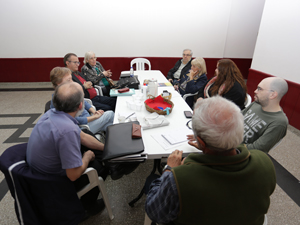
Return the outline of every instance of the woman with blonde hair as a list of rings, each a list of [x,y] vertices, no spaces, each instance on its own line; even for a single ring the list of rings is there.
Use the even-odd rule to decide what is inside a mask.
[[[179,91],[182,96],[189,93],[195,93],[199,91],[205,84],[207,82],[206,69],[206,64],[204,59],[200,57],[193,59],[191,63],[191,69],[188,74],[181,76],[183,77],[179,80],[174,82],[174,86],[175,90],[179,90]],[[195,97],[191,96],[186,98],[186,101],[188,105],[192,108],[193,108],[194,98]]]
[[[215,76],[207,82],[203,89],[198,92],[198,98],[206,98],[214,96],[219,95],[233,102],[242,109],[244,109],[244,104],[246,97],[247,91],[247,87],[243,77],[239,69],[233,61],[229,59],[222,59],[218,61],[216,70],[215,71]]]

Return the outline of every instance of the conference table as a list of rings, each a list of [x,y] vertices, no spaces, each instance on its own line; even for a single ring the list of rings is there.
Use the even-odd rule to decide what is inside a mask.
[[[184,111],[192,111],[192,110],[183,99],[180,94],[176,91],[173,86],[166,86],[162,87],[158,87],[158,96],[165,90],[173,94],[171,100],[174,104],[171,114],[164,116],[170,123],[169,125],[145,130],[143,130],[142,135],[143,140],[145,149],[145,153],[147,154],[147,159],[160,159],[164,157],[168,157],[173,151],[177,149],[183,151],[183,156],[186,156],[190,153],[199,152],[199,150],[191,146],[186,142],[178,146],[178,145],[168,149],[164,149],[152,136],[160,133],[167,133],[172,130],[176,130],[187,126],[186,124],[191,119],[185,118]],[[119,113],[124,114],[131,114],[134,110],[127,107],[127,102],[133,101],[133,96],[118,96],[115,111],[114,124],[119,123],[118,116],[119,118]],[[151,70],[147,71],[135,71],[135,75],[137,75],[142,87],[144,79],[151,79],[153,78],[157,80],[157,83],[168,83],[168,81],[164,75],[158,70]],[[144,119],[142,118],[152,113],[147,111],[143,103],[141,111],[135,111],[138,122]],[[141,93],[141,88],[134,91],[137,95]]]
[[[172,98],[170,99],[174,105],[171,113],[164,117],[170,122],[169,125],[148,129],[142,131],[142,137],[144,145],[144,151],[146,154],[147,159],[154,159],[154,163],[153,168],[151,174],[155,173],[156,169],[161,173],[160,163],[162,157],[168,157],[174,150],[178,149],[183,151],[183,156],[185,157],[190,153],[197,152],[201,152],[201,151],[191,146],[186,142],[183,143],[170,148],[166,149],[152,137],[161,133],[167,133],[173,130],[177,130],[182,128],[186,128],[188,122],[192,118],[185,118],[184,111],[192,111],[192,110],[183,99],[179,93],[175,90],[173,86],[164,86],[162,87],[158,87],[158,96],[165,90],[172,94]],[[142,121],[145,116],[149,116],[151,113],[147,111],[145,105],[143,104],[140,111],[136,110],[133,110],[128,107],[128,102],[133,102],[133,96],[118,96],[115,111],[114,124],[119,123],[119,114],[125,115],[123,114],[131,115],[134,111],[138,121]],[[169,83],[165,76],[158,70],[151,70],[147,71],[135,71],[135,75],[137,75],[140,83],[140,87],[142,86],[145,79],[153,79],[157,80],[157,83]],[[143,196],[145,187],[143,187],[138,196],[129,203],[130,206],[133,207],[135,203]],[[150,224],[151,222],[145,213],[145,218],[144,225]],[[137,95],[141,94],[141,89],[135,90],[135,94]],[[129,122],[129,119],[125,121],[125,122]],[[190,134],[192,134],[192,130],[190,130]],[[128,70],[123,72],[129,72]],[[143,99],[143,102],[147,99]]]

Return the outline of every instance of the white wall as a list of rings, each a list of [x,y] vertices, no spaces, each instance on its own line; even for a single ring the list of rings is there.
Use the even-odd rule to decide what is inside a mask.
[[[300,83],[300,71],[299,67],[300,63],[300,0],[266,0],[258,36],[251,68],[263,72],[276,76],[278,76],[297,83]]]
[[[68,52],[73,52],[82,57],[86,51],[92,50],[100,57],[134,57],[139,56],[152,57],[180,57],[183,48],[191,48],[196,56],[216,58],[228,57],[237,58],[252,58],[264,0],[154,0],[150,1],[140,0],[54,0],[0,0],[0,58],[54,57],[61,57]]]

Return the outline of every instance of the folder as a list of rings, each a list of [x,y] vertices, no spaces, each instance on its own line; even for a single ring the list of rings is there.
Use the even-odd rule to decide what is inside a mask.
[[[140,154],[144,152],[144,146],[142,138],[134,139],[132,137],[132,123],[140,124],[137,120],[132,122],[122,123],[112,125],[107,127],[106,134],[106,139],[103,154],[103,161],[110,160],[116,160],[116,158],[122,158],[123,161],[127,159],[122,157],[128,156]],[[128,161],[135,160],[139,159],[137,155],[136,157],[128,157]],[[140,158],[143,159],[143,157]]]

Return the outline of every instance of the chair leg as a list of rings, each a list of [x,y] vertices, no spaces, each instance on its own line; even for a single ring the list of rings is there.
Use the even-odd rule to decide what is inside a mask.
[[[115,217],[114,216],[112,212],[111,206],[107,195],[106,188],[104,183],[104,179],[103,181],[102,177],[98,177],[99,179],[99,188],[103,198],[104,202],[110,218],[111,220]]]

